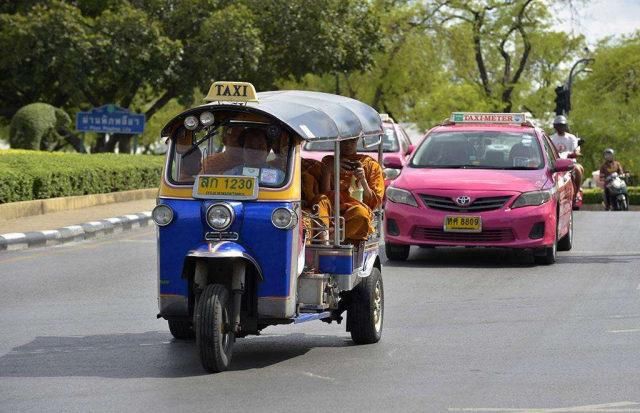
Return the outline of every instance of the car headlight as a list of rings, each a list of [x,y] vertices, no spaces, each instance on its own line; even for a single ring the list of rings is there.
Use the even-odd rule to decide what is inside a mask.
[[[405,190],[392,187],[388,187],[386,193],[387,198],[391,201],[395,203],[410,205],[416,207],[418,207],[417,201],[414,197],[410,192]]]
[[[173,210],[169,206],[162,204],[155,206],[152,212],[152,218],[155,223],[159,226],[165,226],[172,222],[173,218]]]
[[[200,122],[203,126],[207,127],[214,123],[215,118],[214,117],[213,113],[207,111],[202,113],[199,115]]]
[[[274,210],[272,214],[272,222],[275,227],[284,230],[293,228],[297,223],[297,214],[292,210],[288,208],[281,207]]]
[[[385,168],[383,172],[384,172],[384,175],[385,179],[392,180],[398,177],[401,171],[400,169],[392,168]]]
[[[234,219],[234,213],[232,208],[227,204],[221,203],[211,205],[207,210],[206,219],[208,224],[215,230],[222,231],[228,228],[232,223]]]
[[[527,192],[520,195],[516,200],[511,207],[512,209],[521,207],[530,206],[536,206],[541,205],[547,202],[551,199],[552,193],[551,191],[535,191],[531,192]]]
[[[185,118],[184,123],[185,128],[189,130],[195,130],[198,126],[198,119],[194,116],[189,116]]]

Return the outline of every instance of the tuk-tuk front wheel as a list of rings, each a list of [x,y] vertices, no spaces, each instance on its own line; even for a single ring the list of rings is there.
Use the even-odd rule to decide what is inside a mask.
[[[174,338],[179,339],[186,340],[190,340],[195,338],[195,333],[192,321],[178,320],[168,320],[169,329]]]
[[[220,372],[228,369],[231,362],[233,346],[235,339],[234,333],[230,330],[231,318],[231,302],[227,288],[219,284],[210,284],[205,287],[200,296],[196,306],[194,320],[196,335],[196,341],[202,365],[208,372]]]
[[[371,344],[379,341],[382,333],[384,312],[384,293],[382,277],[379,269],[374,267],[370,275],[362,280],[351,292],[351,302],[347,311],[347,320],[352,340],[357,344]]]

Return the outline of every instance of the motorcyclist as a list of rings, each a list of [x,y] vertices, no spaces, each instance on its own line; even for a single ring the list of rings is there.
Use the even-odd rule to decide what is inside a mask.
[[[604,184],[604,198],[605,210],[610,210],[611,206],[609,202],[610,195],[609,190],[606,183],[606,178],[610,176],[611,174],[616,173],[621,177],[624,173],[622,166],[619,162],[615,160],[615,153],[612,148],[608,148],[604,150],[603,154],[605,161],[600,168],[600,179]]]
[[[578,139],[576,136],[568,132],[568,122],[566,117],[562,115],[554,117],[553,126],[556,131],[551,137],[551,139],[559,153],[566,153],[568,158],[575,158],[581,155]],[[584,174],[583,166],[576,162],[572,171],[572,180],[575,190],[576,195],[580,192],[580,188]]]

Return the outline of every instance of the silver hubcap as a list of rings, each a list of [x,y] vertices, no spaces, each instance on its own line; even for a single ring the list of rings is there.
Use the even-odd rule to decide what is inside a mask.
[[[374,302],[373,315],[375,327],[376,331],[380,331],[382,323],[382,289],[379,279],[376,283],[374,291]]]

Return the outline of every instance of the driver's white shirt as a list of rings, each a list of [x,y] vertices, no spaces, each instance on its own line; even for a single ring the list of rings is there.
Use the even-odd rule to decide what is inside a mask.
[[[565,152],[570,153],[575,152],[578,148],[578,139],[575,135],[565,132],[564,135],[560,135],[556,132],[550,137],[554,145],[559,152]]]

